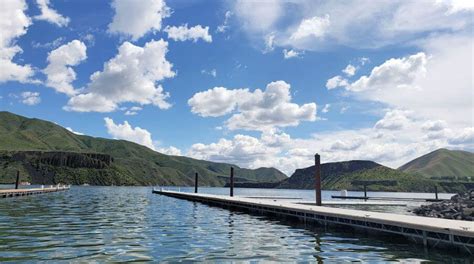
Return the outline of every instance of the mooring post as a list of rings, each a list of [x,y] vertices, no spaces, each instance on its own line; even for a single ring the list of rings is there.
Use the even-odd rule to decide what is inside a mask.
[[[368,185],[364,184],[364,197],[366,201],[367,199],[367,186]]]
[[[438,189],[436,184],[435,187],[435,199],[438,200]]]
[[[16,178],[15,189],[18,189],[19,185],[20,177],[20,173],[21,172],[17,171]]]
[[[198,193],[198,174],[196,171],[195,176],[195,191],[193,192]]]
[[[322,205],[321,196],[321,171],[320,156],[321,155],[317,154],[315,156],[315,182],[316,200],[316,204],[317,206],[321,206]]]
[[[232,166],[230,169],[230,196],[233,197],[234,189],[233,191],[234,187],[234,169]]]

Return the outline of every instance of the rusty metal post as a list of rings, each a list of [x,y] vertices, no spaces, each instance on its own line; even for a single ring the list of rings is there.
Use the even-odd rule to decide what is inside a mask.
[[[230,169],[230,196],[233,197],[234,191],[234,169],[232,166]]]
[[[18,189],[20,180],[20,173],[18,170],[17,173],[16,178],[15,189]]]
[[[195,176],[195,191],[193,192],[198,193],[198,174],[196,171]]]
[[[316,204],[317,206],[321,206],[322,205],[321,194],[321,171],[320,156],[321,155],[317,154],[315,156],[315,182],[316,200]]]

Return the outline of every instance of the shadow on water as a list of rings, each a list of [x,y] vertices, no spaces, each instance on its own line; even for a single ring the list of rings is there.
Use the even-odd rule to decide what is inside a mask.
[[[94,187],[74,187],[67,192],[0,200],[0,261],[25,262],[115,262],[138,261],[204,261],[223,262],[232,261],[317,262],[321,263],[362,261],[376,263],[392,261],[397,262],[420,262],[424,260],[446,263],[473,263],[472,258],[439,250],[424,251],[423,247],[412,244],[405,244],[406,240],[397,240],[392,237],[384,239],[367,234],[356,233],[348,229],[316,227],[290,221],[243,213],[153,194],[150,188],[142,187]]]

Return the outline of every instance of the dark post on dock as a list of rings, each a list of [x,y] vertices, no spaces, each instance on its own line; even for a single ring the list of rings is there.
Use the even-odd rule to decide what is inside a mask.
[[[234,169],[232,166],[230,169],[230,196],[233,197],[234,181]]]
[[[320,156],[321,155],[317,154],[315,156],[315,182],[316,200],[316,204],[317,206],[321,206],[322,205],[321,196],[321,171]]]
[[[18,170],[17,173],[16,178],[15,189],[18,189],[20,180],[20,173]]]
[[[198,174],[196,171],[195,176],[195,191],[193,192],[198,193]]]

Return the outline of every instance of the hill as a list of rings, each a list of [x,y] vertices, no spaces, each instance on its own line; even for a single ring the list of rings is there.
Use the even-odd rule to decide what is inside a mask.
[[[411,173],[417,173],[430,178],[448,178],[463,179],[467,177],[474,177],[474,153],[457,150],[439,149],[429,153],[413,160],[400,167],[398,170]]]
[[[144,146],[123,140],[114,140],[74,134],[62,127],[51,122],[38,119],[32,119],[6,112],[0,112],[0,182],[12,182],[17,169],[26,177],[21,180],[29,180],[33,183],[48,184],[53,183],[111,185],[192,185],[194,181],[194,173],[198,172],[200,176],[200,185],[207,186],[223,186],[226,182],[231,165],[235,168],[235,174],[241,181],[258,182],[275,182],[285,179],[286,175],[274,168],[260,168],[255,170],[240,168],[236,165],[199,160],[180,156],[171,156],[156,152]]]
[[[389,168],[377,163],[371,161],[355,160],[351,161],[335,162],[321,164],[321,172],[322,188],[328,190],[339,190],[343,189],[352,190],[362,190],[361,181],[372,181],[376,183],[369,186],[369,190],[376,191],[423,191],[432,192],[436,183],[432,180],[421,177]],[[291,177],[282,181],[278,187],[279,188],[304,189],[314,189],[315,181],[314,177],[315,173],[315,166],[311,166],[303,169],[297,169]]]

